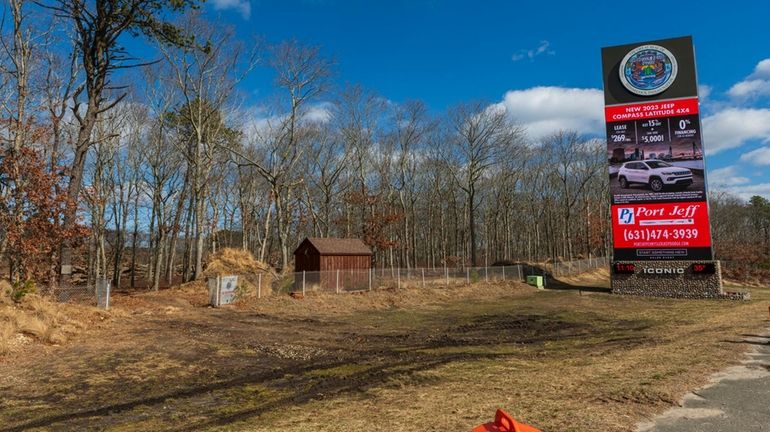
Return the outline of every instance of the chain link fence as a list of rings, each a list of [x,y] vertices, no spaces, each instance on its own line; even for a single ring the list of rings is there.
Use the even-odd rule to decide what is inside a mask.
[[[535,266],[520,264],[521,265],[459,268],[382,268],[367,270],[339,270],[315,272],[298,272],[281,275],[272,280],[269,286],[263,286],[260,279],[258,288],[258,296],[268,293],[277,294],[320,292],[332,293],[359,292],[391,288],[437,288],[463,286],[479,282],[525,281],[528,275],[547,276],[547,271]]]
[[[610,257],[595,257],[587,259],[553,263],[553,277],[567,277],[576,275],[600,268],[610,268]]]
[[[103,309],[109,309],[110,299],[111,282],[107,279],[98,279],[92,284],[86,284],[64,283],[54,289],[52,293],[53,298],[60,302],[73,302],[94,305]]]
[[[250,281],[256,288],[257,297],[280,294],[301,293],[344,293],[369,291],[379,289],[430,288],[440,288],[465,286],[480,282],[490,283],[511,281],[524,282],[528,276],[543,276],[547,287],[548,277],[563,277],[575,275],[610,265],[610,260],[606,256],[581,260],[555,263],[548,269],[542,265],[518,264],[514,265],[455,268],[383,268],[367,270],[340,270],[313,272],[298,272],[262,278],[262,274]],[[97,279],[93,285],[85,284],[70,284],[57,287],[53,294],[59,302],[77,302],[95,305],[108,310],[110,303],[110,281],[106,279]]]

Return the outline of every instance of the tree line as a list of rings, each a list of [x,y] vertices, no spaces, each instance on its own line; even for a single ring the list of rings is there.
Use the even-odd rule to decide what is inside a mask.
[[[91,283],[96,278],[110,278],[115,286],[158,286],[201,278],[207,256],[223,247],[240,247],[284,271],[292,269],[292,250],[306,236],[360,237],[373,249],[377,266],[431,267],[492,264],[503,260],[564,260],[610,254],[606,146],[602,140],[583,137],[573,130],[556,130],[544,137],[532,138],[501,105],[480,101],[464,102],[437,114],[417,99],[397,103],[357,84],[335,84],[334,63],[320,48],[292,40],[271,44],[258,40],[240,41],[231,30],[205,22],[195,1],[127,0],[65,0],[45,2],[9,0],[2,29],[2,121],[0,152],[0,259],[12,281],[33,279],[52,287],[80,270]],[[258,68],[269,68],[274,78],[269,93],[253,107],[244,106],[243,81]],[[130,51],[128,39],[142,36],[147,49]]]
[[[748,279],[765,282],[770,280],[770,201],[760,196],[753,196],[746,201],[731,193],[722,191],[717,191],[710,194],[710,212],[712,227],[712,237],[715,248],[715,256],[722,261],[723,271],[729,277],[740,280]]]

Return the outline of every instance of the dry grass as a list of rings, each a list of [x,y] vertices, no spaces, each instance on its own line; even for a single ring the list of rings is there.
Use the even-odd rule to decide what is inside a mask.
[[[585,286],[587,285],[603,287],[609,287],[609,283],[610,273],[608,268],[601,268],[582,273],[577,275],[564,277],[560,277],[559,281],[567,284],[580,286],[581,285]]]
[[[234,248],[223,248],[210,257],[203,274],[208,277],[220,275],[235,275],[239,276],[239,284],[242,296],[257,296],[257,286],[261,277],[262,295],[270,295],[270,286],[275,277],[275,271],[267,264],[257,260],[250,252]]]
[[[308,292],[303,299],[298,300],[286,295],[278,295],[260,299],[251,298],[242,300],[237,303],[238,308],[267,313],[283,314],[295,316],[334,316],[355,314],[359,312],[389,310],[397,308],[416,308],[439,303],[486,298],[520,296],[526,295],[527,291],[511,289],[511,283],[478,283],[467,286],[458,285],[447,288],[440,286],[415,287],[407,286],[400,289],[392,288],[382,288],[367,292],[360,292],[340,295],[321,292]]]
[[[42,343],[59,345],[64,343],[87,328],[93,323],[103,321],[108,317],[109,313],[90,307],[78,305],[57,303],[40,296],[32,294],[26,296],[18,303],[11,301],[7,294],[8,284],[4,281],[0,281],[0,341],[0,355],[5,355],[20,350],[22,346],[34,340]]]
[[[229,248],[222,248],[215,254],[211,256],[204,273],[207,275],[228,274],[256,273],[261,272],[272,272],[272,267],[255,259],[253,255],[249,252],[241,249]]]
[[[616,432],[633,430],[635,423],[677,404],[684,393],[706,383],[708,375],[741,359],[746,346],[741,344],[742,336],[766,326],[768,290],[753,290],[753,302],[683,301],[621,297],[602,294],[582,295],[569,292],[523,293],[513,304],[506,295],[510,314],[550,316],[572,324],[589,326],[590,330],[578,338],[554,338],[541,344],[466,345],[423,349],[423,353],[437,357],[451,355],[465,356],[460,360],[393,379],[364,393],[354,393],[308,403],[287,415],[270,416],[258,427],[242,425],[242,430],[228,425],[229,430],[355,431],[366,427],[365,419],[380,419],[378,429],[396,432],[418,430],[466,430],[491,418],[496,408],[500,407],[546,431],[579,431],[598,430]],[[502,312],[501,307],[486,304],[476,306],[476,313],[492,315]],[[409,317],[391,318],[392,323],[420,322]],[[415,325],[405,327],[415,331],[431,331]],[[444,312],[447,317],[453,316],[454,305]],[[358,318],[362,325],[371,324],[366,318]]]
[[[195,285],[132,297],[133,303],[116,299],[119,308],[141,307],[145,311],[126,320],[119,340],[98,337],[63,352],[70,357],[44,364],[57,388],[47,380],[27,378],[31,394],[25,399],[65,413],[80,412],[85,408],[138,400],[136,407],[88,418],[76,418],[49,425],[53,428],[77,430],[82,425],[108,430],[185,430],[354,432],[359,430],[408,431],[465,431],[492,418],[497,407],[503,408],[519,419],[548,432],[600,430],[604,432],[630,431],[638,421],[677,404],[683,394],[705,383],[709,374],[742,359],[744,334],[754,334],[766,326],[770,289],[752,289],[752,300],[745,302],[638,298],[571,290],[536,290],[521,284],[477,284],[468,287],[385,290],[346,295],[311,293],[301,301],[284,296],[245,300],[233,307],[216,310],[203,307],[204,287]],[[57,399],[42,402],[37,395],[71,388],[77,389],[77,401],[68,405]],[[605,273],[573,277],[569,284],[603,285]],[[110,361],[87,360],[74,375],[72,359],[95,353]],[[14,413],[0,411],[0,423],[24,424]],[[18,412],[29,418],[41,417],[39,408],[20,406]],[[87,376],[96,386],[82,390],[77,376]],[[146,393],[172,391],[172,397],[155,400]],[[6,394],[25,395],[22,385],[6,389]],[[211,376],[227,384],[209,388]],[[112,396],[109,402],[100,399],[105,393]]]
[[[388,290],[350,296],[312,295],[301,301],[278,296],[248,306],[260,312],[286,315],[335,316],[353,314],[358,324],[415,332],[432,331],[421,327],[421,315],[434,304],[450,304],[440,313],[452,320],[454,309],[467,307],[479,315],[499,313],[507,304],[511,315],[534,313],[592,327],[590,332],[578,338],[554,339],[539,345],[467,345],[423,350],[424,354],[470,356],[435,368],[393,379],[362,394],[352,394],[312,401],[284,415],[266,415],[257,427],[251,421],[239,428],[231,425],[228,430],[354,431],[367,427],[369,419],[380,418],[379,428],[395,432],[417,430],[465,430],[490,418],[499,406],[547,431],[629,431],[639,421],[677,404],[684,393],[706,383],[708,375],[741,359],[747,345],[741,343],[742,335],[754,333],[767,326],[767,303],[770,297],[768,288],[752,288],[753,301],[747,302],[654,299],[571,292],[538,292],[527,289],[512,289],[507,285],[478,285],[456,289]],[[562,280],[570,285],[607,286],[607,270],[599,270]],[[371,319],[371,310],[385,310],[389,317],[385,322]],[[475,304],[477,300],[500,296],[501,305]]]
[[[600,430],[610,432],[631,431],[636,422],[677,404],[683,394],[705,383],[709,374],[740,360],[746,346],[741,344],[742,336],[766,327],[768,288],[753,288],[751,302],[641,298],[570,291],[538,291],[518,285],[478,283],[468,287],[387,289],[348,295],[309,293],[302,301],[283,296],[241,301],[237,308],[274,316],[328,319],[370,328],[389,334],[430,334],[441,328],[473,318],[504,315],[550,317],[588,330],[576,337],[557,337],[538,343],[513,344],[484,342],[442,347],[416,348],[421,355],[438,358],[457,356],[461,358],[436,367],[404,375],[395,372],[393,377],[362,392],[345,393],[311,401],[286,414],[282,411],[263,415],[257,427],[253,421],[227,426],[227,430],[355,431],[365,427],[371,417],[381,419],[380,429],[396,432],[417,430],[430,423],[426,430],[469,430],[471,426],[489,420],[498,406],[546,431]],[[561,280],[572,286],[607,286],[608,271],[601,269]],[[362,365],[352,364],[339,367],[343,371]]]
[[[16,335],[15,327],[4,321],[0,321],[0,356],[4,355],[11,351],[13,340]]]

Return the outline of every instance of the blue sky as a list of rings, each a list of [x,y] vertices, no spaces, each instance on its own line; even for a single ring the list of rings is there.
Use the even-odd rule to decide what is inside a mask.
[[[205,7],[206,15],[235,27],[240,37],[263,36],[272,43],[293,37],[306,44],[321,45],[323,53],[336,59],[336,83],[358,83],[396,102],[417,98],[425,101],[433,112],[439,113],[457,102],[480,100],[504,104],[534,139],[555,128],[571,128],[590,135],[603,135],[600,47],[690,34],[694,38],[701,91],[705,146],[712,188],[719,187],[747,197],[757,193],[770,198],[770,108],[770,1],[678,1],[640,2],[598,1],[468,1],[410,0],[370,1],[316,0],[273,1],[267,0],[209,0]],[[259,105],[261,97],[271,93],[269,72],[261,68],[243,83],[243,93],[249,95],[249,104]]]

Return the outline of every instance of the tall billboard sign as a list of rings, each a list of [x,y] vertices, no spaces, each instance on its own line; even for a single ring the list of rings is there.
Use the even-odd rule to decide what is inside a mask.
[[[691,36],[602,48],[602,53],[607,141],[607,157],[609,168],[613,247],[612,289],[615,293],[696,298],[743,298],[741,295],[722,292],[720,263],[713,259],[706,186],[706,176],[693,45]]]
[[[702,139],[693,45],[691,36],[602,48],[607,144],[607,158],[609,162],[612,225],[615,260],[709,260],[713,259],[707,201],[703,143]]]

